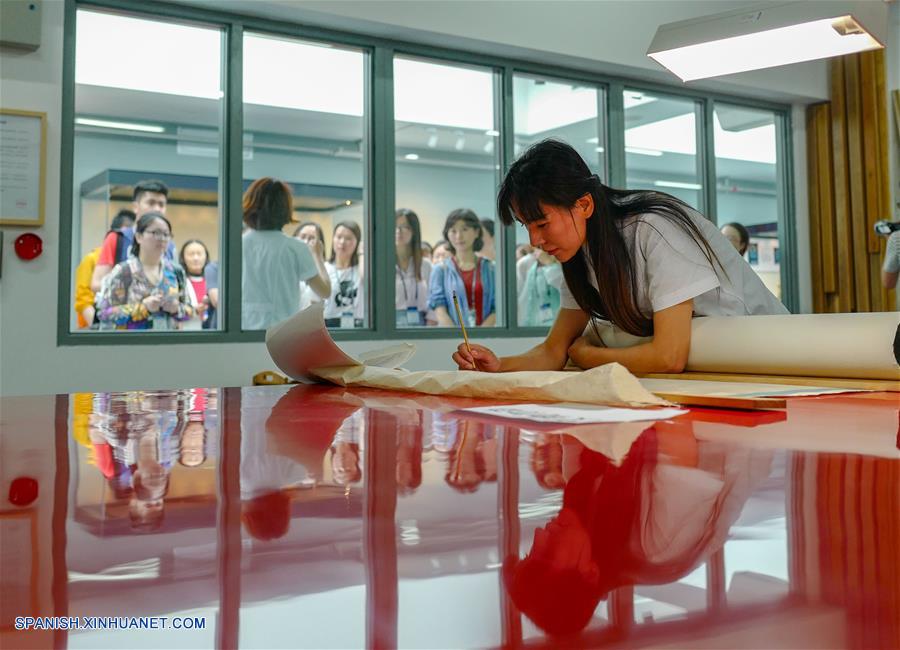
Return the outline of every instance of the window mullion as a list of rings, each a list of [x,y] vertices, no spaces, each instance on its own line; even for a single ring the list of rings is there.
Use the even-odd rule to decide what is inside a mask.
[[[498,186],[515,159],[515,135],[513,93],[514,70],[511,66],[507,66],[500,71],[499,116],[499,126],[501,141],[499,156],[499,172],[497,180]],[[501,237],[500,259],[502,264],[504,293],[503,300],[505,315],[504,327],[508,330],[518,330],[517,297],[518,293],[515,255],[516,243],[515,225],[498,227]]]
[[[220,290],[225,309],[223,329],[226,341],[245,340],[241,330],[242,294],[242,244],[243,144],[243,24],[233,23],[227,28],[223,55],[225,100],[223,119],[223,154],[220,167],[220,177],[224,180],[220,200],[224,208],[222,216],[225,235],[222,239],[222,262],[219,269],[220,279]]]
[[[609,85],[607,106],[608,110],[607,122],[608,126],[607,141],[607,149],[609,172],[608,184],[613,187],[621,188],[625,187],[626,181],[625,138],[624,91],[624,84],[616,82]]]
[[[396,174],[395,170],[393,48],[376,47],[372,54],[368,97],[370,105],[368,126],[370,130],[368,163],[366,167],[368,192],[367,211],[374,245],[366,260],[371,276],[367,284],[371,289],[369,300],[371,320],[377,338],[390,338],[395,336],[395,297],[394,268],[396,264],[396,252],[394,242]]]

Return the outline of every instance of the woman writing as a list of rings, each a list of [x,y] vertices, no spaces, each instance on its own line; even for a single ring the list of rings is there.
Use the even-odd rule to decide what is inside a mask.
[[[164,255],[172,236],[172,230],[169,222],[160,212],[148,212],[138,219],[129,257],[114,267],[97,297],[97,309],[102,328],[107,327],[118,329],[149,329],[162,330],[178,328],[182,322],[190,319],[194,313],[187,296],[186,284],[183,271]]]
[[[421,243],[421,232],[419,218],[413,210],[401,209],[396,212],[395,238],[396,254],[395,287],[396,327],[407,327],[425,325],[425,320],[428,309],[428,284],[432,269],[431,262],[424,258]]]
[[[457,295],[466,326],[492,326],[496,324],[494,285],[494,265],[490,260],[476,255],[482,246],[482,224],[472,210],[458,209],[451,212],[446,219],[443,233],[453,257],[435,266],[431,274],[429,306],[434,310],[438,326],[460,326],[453,302],[453,293]]]
[[[562,263],[565,282],[561,285],[561,308],[545,341],[524,354],[500,359],[484,346],[472,345],[472,356],[462,344],[453,357],[460,369],[476,369],[494,372],[562,369],[569,358],[584,369],[616,361],[636,373],[681,372],[688,361],[693,316],[719,316],[788,313],[782,304],[768,291],[750,267],[711,222],[674,197],[660,192],[617,190],[605,186],[571,146],[558,141],[547,140],[532,146],[510,169],[499,191],[498,204],[500,219],[507,225],[516,220],[527,228],[531,244],[557,258]],[[610,321],[614,327],[636,336],[651,338],[631,347],[616,349],[593,346],[582,334],[591,317]]]

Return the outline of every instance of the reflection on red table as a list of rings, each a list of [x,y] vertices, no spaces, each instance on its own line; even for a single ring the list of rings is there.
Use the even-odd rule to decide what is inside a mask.
[[[3,491],[20,475],[35,479],[36,500],[0,506],[2,545],[0,632],[3,647],[440,647],[791,647],[900,648],[900,408],[896,393],[793,398],[785,411],[751,412],[699,409],[668,421],[567,427],[483,418],[460,410],[479,400],[300,385],[229,389],[86,394],[2,399]],[[17,617],[78,617],[79,629],[15,629]],[[120,621],[116,629],[83,629],[90,616]],[[166,629],[132,629],[124,623],[166,619]]]

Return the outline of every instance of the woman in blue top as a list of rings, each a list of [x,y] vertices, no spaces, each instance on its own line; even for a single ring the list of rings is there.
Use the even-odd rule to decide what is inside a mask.
[[[430,281],[429,307],[434,310],[438,326],[450,327],[460,326],[453,302],[453,293],[456,293],[466,326],[494,326],[496,322],[495,303],[494,264],[490,260],[475,255],[482,248],[482,225],[475,213],[468,209],[456,209],[448,215],[443,232],[453,256],[433,268]]]

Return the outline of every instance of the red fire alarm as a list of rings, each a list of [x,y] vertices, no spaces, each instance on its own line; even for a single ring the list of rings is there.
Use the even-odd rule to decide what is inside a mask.
[[[42,252],[43,243],[41,239],[37,234],[31,233],[25,233],[17,238],[14,243],[14,248],[17,255],[20,259],[27,260],[32,260],[39,256]]]
[[[38,483],[36,479],[29,477],[18,477],[12,481],[9,489],[8,498],[9,502],[17,506],[23,507],[31,504],[37,498],[39,490]]]

